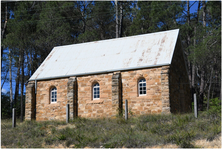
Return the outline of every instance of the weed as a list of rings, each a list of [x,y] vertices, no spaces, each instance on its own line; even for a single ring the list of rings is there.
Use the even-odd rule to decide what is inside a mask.
[[[65,135],[61,135],[57,138],[60,140],[66,140],[66,136]]]
[[[127,121],[123,118],[117,118],[116,120],[117,124],[127,124]]]
[[[46,137],[44,141],[45,141],[46,145],[51,145],[52,144],[57,140],[56,137],[51,137],[53,136],[49,137]]]
[[[147,124],[142,123],[138,123],[137,126],[138,130],[143,131],[148,131],[148,127]]]
[[[68,148],[72,143],[72,140],[70,139],[68,139],[65,143],[65,144]]]
[[[51,127],[51,133],[54,134],[56,133],[56,130],[54,126],[52,129]]]
[[[194,146],[191,144],[191,141],[194,136],[194,133],[193,132],[189,132],[176,130],[176,133],[173,134],[169,136],[168,140],[167,141],[174,143],[175,143],[181,147],[184,148],[189,148]]]

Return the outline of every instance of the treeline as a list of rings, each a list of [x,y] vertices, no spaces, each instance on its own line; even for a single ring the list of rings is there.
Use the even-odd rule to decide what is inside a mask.
[[[10,84],[10,91],[6,94],[2,94],[2,116],[10,116],[10,112],[13,106],[19,109],[18,115],[24,115],[24,101],[25,97],[24,88],[25,84],[52,49],[56,46],[80,43],[115,38],[142,34],[179,28],[185,57],[187,62],[190,84],[190,88],[192,93],[196,92],[198,96],[199,110],[208,109],[212,98],[221,97],[221,5],[221,1],[197,1],[193,2],[185,1],[166,1],[162,2],[156,1],[74,1],[67,2],[63,1],[18,1],[10,2],[2,1],[1,4],[1,83],[1,90],[6,84]],[[197,10],[191,13],[191,9]]]

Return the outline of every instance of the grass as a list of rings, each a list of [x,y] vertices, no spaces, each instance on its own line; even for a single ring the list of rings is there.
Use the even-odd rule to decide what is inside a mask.
[[[87,146],[99,148],[100,146],[107,148],[134,147],[141,148],[149,146],[171,143],[176,144],[180,147],[196,147],[192,145],[192,141],[196,139],[205,139],[211,142],[221,131],[221,116],[220,114],[201,112],[197,120],[193,114],[173,115],[147,115],[131,118],[126,122],[123,118],[107,119],[90,119],[80,118],[72,120],[68,125],[64,122],[60,121],[48,121],[42,122],[30,121],[26,121],[22,123],[18,122],[16,128],[12,128],[11,120],[1,120],[1,144],[6,147],[13,148],[21,147],[28,148],[34,147],[41,148],[53,145],[56,147],[58,144],[62,144],[66,147],[70,147],[82,148]]]

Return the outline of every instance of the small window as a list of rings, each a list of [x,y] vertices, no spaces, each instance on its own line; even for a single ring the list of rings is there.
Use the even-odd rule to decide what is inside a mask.
[[[100,87],[98,83],[97,83],[93,85],[93,99],[95,100],[100,98]]]
[[[143,79],[140,79],[138,83],[138,91],[139,95],[146,95],[146,81],[143,77]]]
[[[51,90],[50,94],[52,95],[50,95],[51,103],[53,103],[57,102],[57,91],[56,87],[53,87]]]

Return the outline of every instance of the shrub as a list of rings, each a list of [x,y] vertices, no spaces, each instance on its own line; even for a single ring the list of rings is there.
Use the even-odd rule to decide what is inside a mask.
[[[217,98],[219,97],[211,99],[210,100],[210,104],[209,105],[210,107],[208,111],[209,114],[221,114],[221,101]]]
[[[61,135],[57,138],[60,140],[66,140],[66,136],[65,135]]]
[[[57,140],[56,137],[55,137],[49,136],[51,137],[46,137],[44,140],[46,144],[47,145],[51,145],[52,144]]]
[[[189,148],[194,147],[191,143],[192,138],[194,137],[194,133],[193,132],[189,132],[182,130],[183,131],[177,130],[175,131],[177,132],[171,135],[167,138],[166,137],[167,141],[174,143],[176,143],[178,145],[182,148]]]

